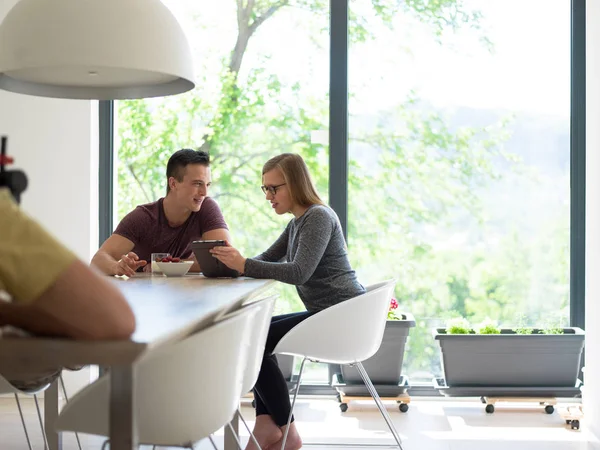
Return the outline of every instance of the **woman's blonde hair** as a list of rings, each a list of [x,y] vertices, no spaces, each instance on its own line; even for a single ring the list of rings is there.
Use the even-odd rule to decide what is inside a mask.
[[[299,206],[307,207],[316,204],[325,205],[318,194],[309,172],[308,168],[301,155],[290,153],[283,153],[268,160],[263,166],[262,175],[274,169],[279,169],[283,175],[286,185],[289,190],[292,201]]]

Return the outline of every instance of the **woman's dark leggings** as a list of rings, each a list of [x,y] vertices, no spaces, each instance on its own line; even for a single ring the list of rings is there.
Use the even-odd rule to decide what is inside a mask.
[[[256,405],[256,416],[269,414],[275,423],[280,427],[286,425],[291,408],[288,387],[285,379],[278,365],[276,357],[272,353],[276,346],[283,336],[299,323],[315,313],[306,311],[276,316],[271,319],[271,323],[265,347],[265,351],[261,367],[257,381],[254,388],[254,394]]]

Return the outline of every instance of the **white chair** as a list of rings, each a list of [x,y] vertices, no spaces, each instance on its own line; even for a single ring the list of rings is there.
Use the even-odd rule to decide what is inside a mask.
[[[275,295],[257,302],[242,306],[242,309],[256,309],[256,314],[251,327],[251,334],[249,338],[250,348],[249,346],[247,362],[244,372],[244,376],[242,388],[242,393],[244,394],[250,391],[256,383],[261,366],[264,354],[264,350],[274,307],[277,296]],[[239,418],[243,423],[255,445],[260,449],[260,445],[253,434],[238,408],[233,419]],[[237,443],[240,449],[242,449],[241,443],[238,439]],[[233,432],[234,436],[237,434]]]
[[[289,331],[279,342],[273,352],[299,356],[303,358],[288,420],[288,427],[283,439],[282,450],[285,445],[288,430],[299,389],[304,365],[307,360],[335,364],[348,364],[356,366],[366,386],[376,403],[398,446],[402,450],[401,440],[380,398],[361,362],[375,355],[381,344],[390,303],[395,285],[395,280],[370,285],[365,294],[355,297],[323,310],[303,321]]]
[[[26,423],[23,414],[19,397],[21,395],[33,396],[42,433],[45,449],[49,448],[40,409],[37,395],[47,389],[50,385],[49,383],[41,386],[33,390],[24,390],[16,388],[7,380],[4,377],[0,376],[0,394],[13,394],[15,398],[19,412],[24,432],[27,442],[29,450],[32,450],[32,447]],[[62,376],[60,376],[59,379],[64,395],[65,401],[68,401],[66,390]],[[80,450],[82,449],[78,435],[76,434],[77,443]]]
[[[207,437],[215,447],[211,434],[230,422],[239,404],[247,355],[250,325],[254,318],[255,310],[247,308],[175,344],[162,346],[149,351],[137,364],[134,383],[139,444],[193,448],[196,442]],[[75,395],[61,413],[55,425],[57,431],[73,431],[102,436],[109,436],[109,409],[110,373]]]

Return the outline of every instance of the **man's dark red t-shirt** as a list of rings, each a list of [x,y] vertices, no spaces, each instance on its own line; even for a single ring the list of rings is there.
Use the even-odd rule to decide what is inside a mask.
[[[228,229],[218,204],[212,198],[206,197],[202,203],[200,210],[192,213],[185,223],[177,227],[170,226],[164,213],[162,198],[155,202],[138,206],[131,212],[124,217],[117,227],[114,233],[126,238],[134,243],[133,252],[137,254],[140,259],[150,261],[151,253],[170,253],[172,257],[188,258],[192,256],[192,251],[190,247],[192,241],[201,239],[203,233],[217,229]]]

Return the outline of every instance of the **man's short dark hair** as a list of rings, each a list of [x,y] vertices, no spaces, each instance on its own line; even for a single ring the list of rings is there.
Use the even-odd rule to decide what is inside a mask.
[[[182,182],[186,166],[190,164],[200,164],[208,167],[210,164],[210,158],[207,152],[199,150],[186,149],[182,149],[175,152],[170,158],[167,164],[166,174],[167,180],[171,177],[174,177],[177,181]],[[167,182],[167,193],[169,192],[170,188]]]

